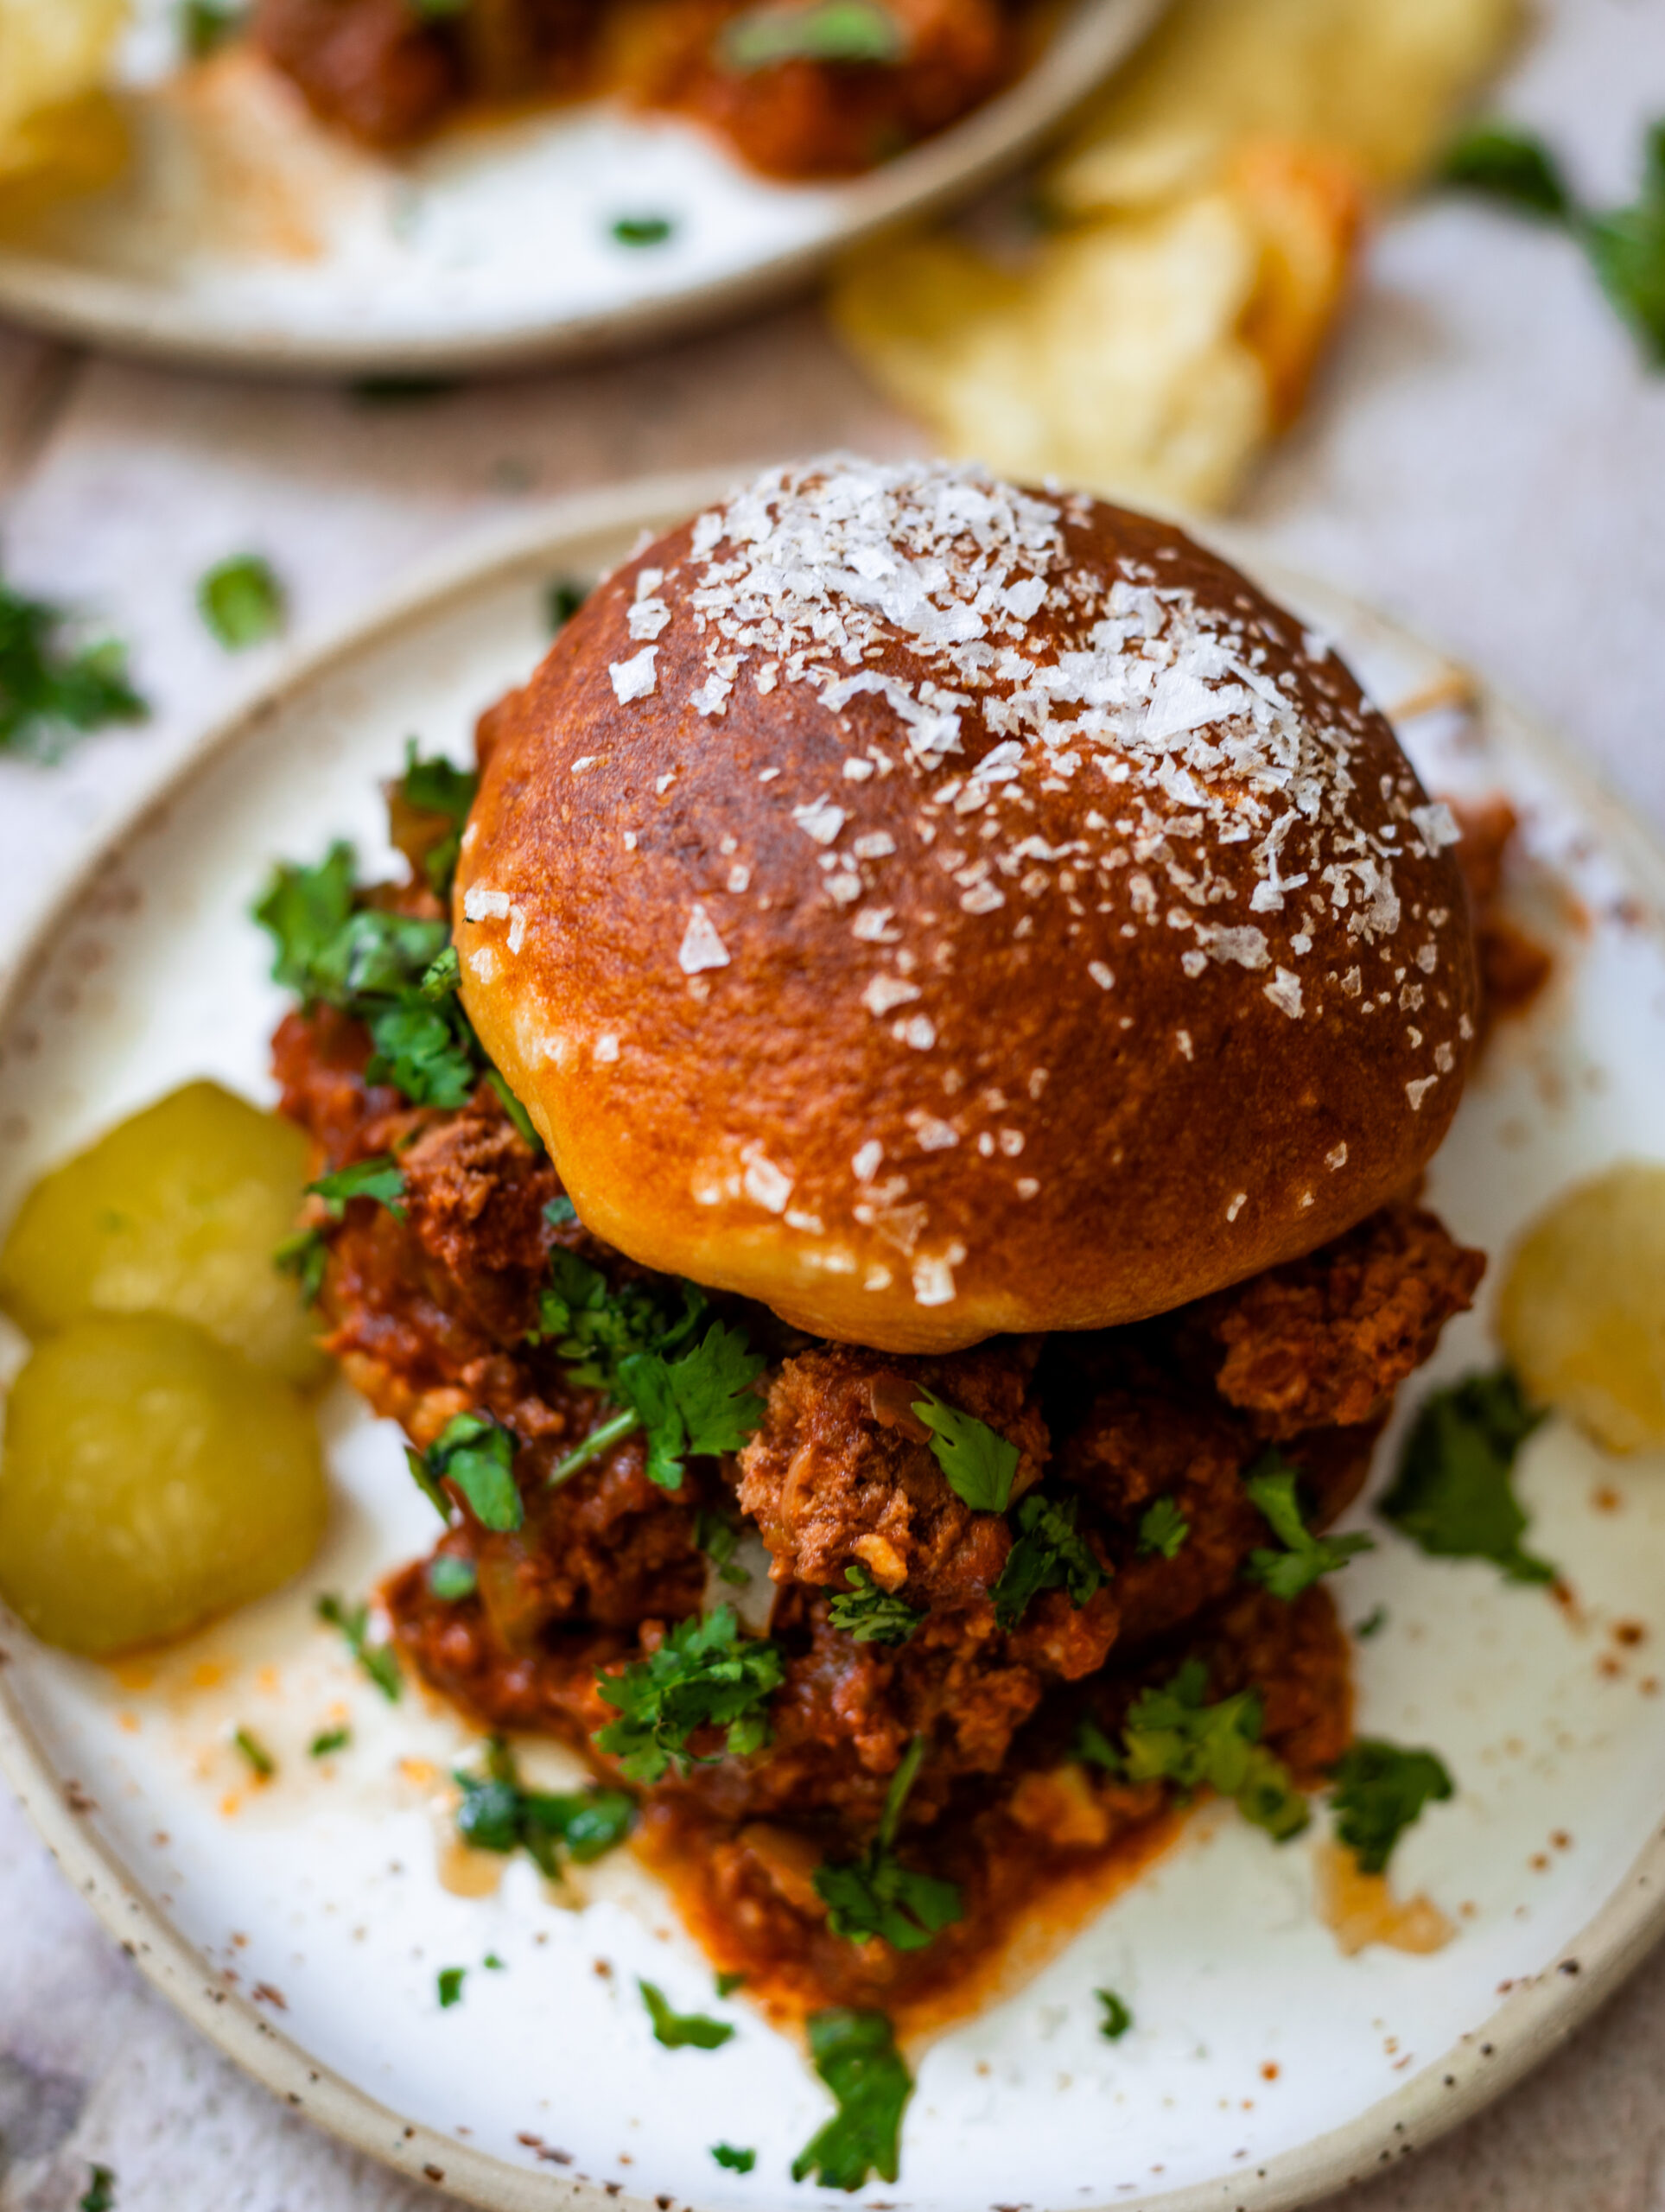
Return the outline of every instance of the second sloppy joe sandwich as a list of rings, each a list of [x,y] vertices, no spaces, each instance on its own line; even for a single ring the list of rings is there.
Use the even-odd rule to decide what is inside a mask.
[[[1172,528],[1079,496],[1019,490],[969,469],[830,461],[772,475],[652,543],[596,589],[530,681],[481,721],[480,777],[450,895],[462,1009],[493,1068],[463,1105],[410,1107],[337,1016],[293,1014],[277,1040],[286,1103],[333,1168],[395,1149],[404,1179],[399,1213],[359,1200],[329,1232],[321,1303],[352,1379],[405,1427],[451,1520],[437,1551],[386,1592],[400,1644],[428,1683],[484,1725],[562,1738],[639,1799],[642,1837],[716,1963],[788,2015],[836,2004],[938,2017],[1049,1895],[1153,1850],[1178,1800],[1207,1785],[1282,1838],[1352,1735],[1347,1648],[1325,1583],[1359,1541],[1321,1534],[1358,1492],[1395,1391],[1471,1298],[1484,1264],[1414,1203],[1420,1177],[1457,1109],[1477,1030],[1475,953],[1451,825],[1340,660],[1235,570]],[[457,1481],[458,1421],[499,1455],[499,1492]]]

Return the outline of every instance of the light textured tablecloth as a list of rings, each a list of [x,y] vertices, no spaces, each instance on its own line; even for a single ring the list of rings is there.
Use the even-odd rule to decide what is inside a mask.
[[[291,586],[296,639],[332,628],[416,564],[530,499],[654,470],[761,460],[836,445],[898,455],[918,435],[866,388],[807,306],[625,364],[497,385],[422,404],[373,410],[337,393],[194,378],[88,358],[0,328],[0,524],[6,574],[41,593],[97,607],[134,645],[136,674],[157,709],[145,730],[98,738],[54,771],[0,761],[0,961],[14,950],[32,909],[118,804],[272,664],[269,649],[228,661],[194,613],[194,581],[213,559],[252,548],[265,552]],[[1405,213],[1381,231],[1343,340],[1304,424],[1266,470],[1244,515],[1289,559],[1397,613],[1479,668],[1552,725],[1665,830],[1665,378],[1650,378],[1563,238],[1448,201]],[[16,1808],[0,1794],[0,2212],[66,2212],[95,2158],[117,2170],[121,2212],[314,2212],[414,2206],[426,2194],[343,2152],[235,2072],[156,1998],[64,1883]],[[1476,2123],[1348,2200],[1369,2212],[1665,2212],[1665,1956],[1658,1958],[1560,2056]],[[1665,0],[1559,0],[1545,8],[1496,105],[1547,130],[1587,192],[1617,200],[1632,190],[1643,123],[1665,112]]]

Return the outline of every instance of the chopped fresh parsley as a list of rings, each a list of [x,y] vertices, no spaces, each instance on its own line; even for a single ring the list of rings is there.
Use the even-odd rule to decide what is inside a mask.
[[[611,234],[616,242],[632,248],[653,246],[667,242],[673,234],[675,226],[669,218],[658,215],[620,216],[611,224]]]
[[[690,1283],[681,1285],[681,1312],[672,1309],[662,1291],[632,1281],[612,1288],[601,1271],[559,1244],[548,1255],[551,1281],[540,1295],[538,1339],[553,1338],[575,1382],[603,1392],[623,1410],[586,1439],[555,1468],[551,1480],[562,1481],[640,1426],[647,1433],[646,1471],[652,1481],[669,1491],[680,1488],[687,1455],[715,1455],[740,1449],[762,1419],[762,1408],[752,1387],[767,1363],[749,1351],[744,1331],[714,1320],[699,1344],[688,1342],[706,1314],[704,1294]]]
[[[149,707],[126,680],[124,649],[109,640],[73,650],[60,640],[67,618],[56,607],[23,598],[0,582],[0,752],[12,752],[49,761],[58,759],[78,735],[110,723],[138,721],[148,717]]]
[[[763,1419],[763,1408],[752,1387],[766,1365],[766,1359],[750,1351],[745,1331],[715,1321],[701,1342],[672,1361],[656,1351],[634,1353],[620,1363],[618,1386],[645,1428],[647,1439],[646,1473],[653,1483],[669,1491],[681,1486],[686,1456],[715,1456],[740,1450]]]
[[[832,1598],[829,1615],[832,1627],[850,1635],[855,1642],[899,1645],[908,1641],[926,1617],[925,1611],[912,1607],[899,1595],[880,1588],[865,1566],[855,1563],[844,1570],[850,1590]]]
[[[495,1954],[488,1952],[482,1957],[481,1965],[484,1969],[491,1971],[506,1971],[506,1962]]]
[[[619,1379],[622,1361],[639,1353],[664,1354],[687,1344],[705,1313],[705,1296],[692,1285],[684,1285],[680,1312],[670,1306],[662,1291],[642,1282],[627,1281],[613,1288],[601,1271],[564,1247],[556,1244],[549,1252],[550,1282],[540,1293],[538,1326],[534,1341],[553,1340],[561,1357],[570,1364],[572,1381],[625,1403]]]
[[[1077,1496],[1051,1497],[1033,1491],[1021,1501],[1016,1515],[1018,1534],[1001,1573],[991,1592],[998,1625],[1008,1630],[1020,1624],[1033,1599],[1045,1590],[1064,1586],[1074,1606],[1083,1606],[1095,1595],[1104,1580],[1104,1569],[1076,1527],[1080,1502]]]
[[[1471,1376],[1427,1398],[1408,1437],[1395,1481],[1379,1505],[1382,1516],[1432,1556],[1490,1559],[1512,1580],[1536,1584],[1555,1580],[1556,1568],[1521,1548],[1529,1518],[1514,1495],[1510,1478],[1520,1446],[1544,1416],[1528,1407],[1513,1372],[1506,1369]]]
[[[1260,1742],[1263,1704],[1252,1688],[1211,1705],[1205,1702],[1208,1674],[1202,1660],[1187,1660],[1165,1688],[1144,1690],[1129,1708],[1123,1732],[1125,1773],[1130,1781],[1163,1780],[1185,1793],[1204,1786],[1235,1802],[1246,1818],[1283,1842],[1306,1827],[1310,1815],[1305,1799],[1294,1787],[1286,1769]]]
[[[175,12],[180,40],[187,55],[194,60],[203,59],[218,49],[242,28],[245,11],[242,0],[181,0]]]
[[[952,1491],[973,1510],[1000,1513],[1007,1510],[1020,1457],[1020,1449],[983,1422],[948,1405],[927,1390],[912,1409],[931,1431],[931,1448]]]
[[[1539,140],[1505,123],[1484,122],[1470,126],[1447,149],[1438,170],[1439,182],[1495,199],[1526,213],[1556,219],[1565,219],[1571,212],[1573,200],[1554,157]]]
[[[845,1940],[859,1943],[878,1936],[904,1953],[925,1948],[944,1928],[963,1918],[962,1895],[956,1885],[904,1867],[893,1849],[896,1828],[925,1753],[925,1739],[916,1734],[891,1781],[874,1839],[861,1859],[848,1865],[822,1865],[813,1874],[815,1890],[828,1906],[831,1931]]]
[[[1570,193],[1554,158],[1539,142],[1508,125],[1490,124],[1459,141],[1444,164],[1445,181],[1461,188],[1478,190],[1529,216],[1560,222],[1582,248],[1613,308],[1632,328],[1649,366],[1665,370],[1665,122],[1655,122],[1646,134],[1642,181],[1636,198],[1627,207],[1592,210],[1580,206]]]
[[[404,773],[388,790],[390,828],[393,842],[440,899],[448,897],[460,852],[461,839],[477,787],[478,777],[441,756],[420,758],[416,738],[408,741]]]
[[[461,2001],[464,1980],[467,1969],[461,1967],[452,1967],[440,1970],[437,1976],[437,1994],[440,2009],[448,2009]]]
[[[497,1068],[489,1065],[486,1071],[486,1078],[522,1141],[535,1153],[543,1151],[543,1141],[529,1112]]]
[[[522,1785],[512,1752],[500,1738],[487,1742],[482,1775],[459,1771],[453,1777],[462,1794],[455,1817],[458,1834],[471,1847],[505,1856],[524,1848],[547,1878],[561,1879],[563,1854],[579,1864],[589,1863],[622,1842],[635,1823],[635,1802],[625,1792],[596,1785],[564,1794],[530,1790]]]
[[[1352,1534],[1333,1538],[1316,1538],[1306,1527],[1297,1494],[1299,1471],[1283,1460],[1274,1448],[1268,1450],[1245,1478],[1244,1488],[1284,1548],[1255,1548],[1243,1567],[1246,1579],[1260,1583],[1274,1596],[1291,1601],[1325,1574],[1344,1568],[1351,1556],[1374,1548],[1374,1540],[1365,1534]]]
[[[722,1514],[700,1509],[696,1515],[695,1541],[697,1548],[709,1560],[721,1582],[735,1589],[749,1586],[752,1577],[749,1570],[734,1563],[740,1535],[732,1522]]]
[[[1191,1526],[1175,1500],[1166,1496],[1154,1501],[1142,1515],[1138,1529],[1137,1549],[1140,1555],[1160,1555],[1166,1560],[1172,1560],[1187,1540]]]
[[[556,1230],[574,1225],[577,1221],[576,1209],[571,1198],[564,1193],[547,1202],[543,1209],[543,1220],[550,1227]]]
[[[484,1066],[484,1057],[455,996],[448,927],[443,920],[402,915],[358,904],[353,847],[339,842],[314,867],[279,864],[253,912],[275,944],[274,978],[308,1006],[327,1002],[366,1023],[374,1049],[365,1071],[370,1081],[391,1083],[415,1103],[454,1109],[468,1101]]]
[[[365,1016],[375,1049],[365,1071],[371,1083],[388,1082],[414,1103],[454,1110],[467,1103],[480,1071],[480,1046],[454,997],[442,1007],[433,1004],[424,988],[421,996],[368,1011]]]
[[[837,2109],[793,2162],[792,2178],[799,2182],[812,2175],[823,2186],[854,2192],[874,2173],[890,2183],[899,2177],[900,2123],[914,2084],[896,2045],[889,2020],[880,2012],[834,2007],[810,2015],[806,2024],[810,2055],[817,2071],[836,2100]]]
[[[734,1609],[725,1604],[704,1618],[691,1618],[670,1627],[658,1649],[615,1675],[598,1673],[598,1693],[620,1716],[594,1736],[598,1749],[619,1758],[621,1771],[632,1782],[651,1786],[672,1766],[683,1772],[695,1756],[687,1748],[693,1736],[709,1728],[723,1730],[725,1752],[736,1757],[754,1753],[771,1739],[767,1703],[785,1676],[778,1647],[767,1640],[740,1637]]]
[[[1442,1761],[1429,1750],[1403,1750],[1382,1739],[1358,1738],[1331,1770],[1333,1784],[1331,1801],[1338,1839],[1352,1851],[1361,1873],[1379,1874],[1385,1871],[1400,1835],[1417,1821],[1426,1803],[1451,1799],[1454,1784]]]
[[[1376,1637],[1388,1624],[1389,1611],[1385,1604],[1378,1602],[1367,1615],[1353,1625],[1352,1634],[1360,1640],[1368,1640]]]
[[[879,0],[808,0],[808,4],[784,8],[772,5],[751,10],[729,20],[716,41],[719,62],[732,73],[747,74],[794,60],[849,65],[893,66],[906,57],[909,42],[902,22]]]
[[[116,2202],[116,2177],[111,2168],[96,2164],[90,2166],[88,2187],[79,2202],[79,2212],[113,2212]]]
[[[443,1553],[429,1562],[425,1574],[428,1588],[432,1595],[444,1603],[456,1603],[473,1594],[478,1586],[477,1571],[472,1561]]]
[[[313,1181],[306,1188],[324,1199],[333,1219],[340,1220],[350,1200],[360,1198],[373,1200],[400,1222],[405,1219],[405,1209],[401,1202],[405,1190],[404,1173],[391,1154],[383,1154],[359,1161]]]
[[[248,1728],[240,1726],[234,1733],[233,1743],[258,1781],[264,1782],[271,1779],[276,1773],[276,1762],[268,1750]]]
[[[315,1305],[321,1292],[328,1255],[328,1243],[321,1231],[313,1227],[296,1230],[280,1243],[273,1255],[273,1263],[279,1271],[293,1276],[299,1286],[303,1304],[308,1306]]]
[[[653,2037],[664,2047],[672,2050],[688,2047],[706,2050],[718,2049],[732,2039],[737,2031],[733,2024],[718,2021],[701,2013],[676,2013],[658,1986],[639,1977],[638,1987],[652,2024]]]
[[[449,1510],[441,1485],[448,1479],[460,1491],[482,1527],[497,1531],[514,1531],[524,1522],[524,1507],[513,1475],[516,1440],[509,1430],[488,1414],[466,1413],[454,1415],[425,1453],[406,1452],[414,1478],[448,1518]]]
[[[1077,1725],[1071,1739],[1071,1751],[1076,1759],[1114,1775],[1120,1775],[1124,1769],[1122,1757],[1103,1729],[1090,1716],[1084,1716]]]
[[[275,637],[283,626],[286,605],[284,591],[270,563],[262,556],[251,554],[226,558],[206,572],[197,585],[197,604],[204,623],[217,641],[228,651],[240,651]]]
[[[321,1758],[348,1747],[351,1741],[351,1732],[346,1727],[339,1727],[320,1732],[313,1738],[308,1748],[310,1758]]]
[[[745,1970],[718,1970],[714,1978],[716,1993],[720,1998],[726,1998],[744,1984],[747,1977]]]
[[[317,1599],[315,1609],[318,1618],[340,1633],[353,1660],[391,1703],[399,1700],[404,1682],[396,1653],[391,1644],[372,1644],[369,1640],[369,1608],[365,1603],[348,1609],[339,1597],[327,1592]]]
[[[710,2146],[710,2154],[720,2166],[740,2174],[750,2173],[755,2166],[757,2154],[754,2149],[747,2147],[737,2147],[726,2143],[720,2143]]]
[[[544,601],[546,620],[550,635],[556,635],[567,625],[582,605],[588,594],[586,588],[568,577],[551,582],[546,588]]]
[[[1133,2014],[1126,2002],[1115,1992],[1100,1988],[1093,1993],[1103,2011],[1098,2032],[1103,2039],[1113,2042],[1120,2039],[1133,2026]]]
[[[1584,243],[1598,276],[1612,305],[1631,326],[1651,366],[1665,369],[1665,123],[1655,123],[1647,135],[1642,188],[1636,201],[1628,207],[1593,213],[1584,221]]]

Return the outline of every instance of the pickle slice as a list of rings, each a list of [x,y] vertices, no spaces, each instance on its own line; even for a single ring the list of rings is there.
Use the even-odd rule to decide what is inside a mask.
[[[327,1497],[312,1409],[290,1385],[226,1349],[197,1326],[168,1315],[91,1316],[47,1338],[29,1358],[10,1390],[0,1474],[0,1596],[43,1641],[99,1657],[181,1634],[275,1589],[305,1567],[322,1538]]]
[[[295,1281],[274,1266],[275,1248],[295,1229],[307,1169],[307,1140],[297,1128],[207,1080],[192,1083],[121,1123],[81,1154],[44,1176],[25,1200],[0,1251],[0,1305],[36,1341],[93,1312],[161,1312],[194,1322],[245,1357],[299,1384],[321,1382],[327,1371]]]
[[[1497,1332],[1530,1399],[1561,1408],[1606,1448],[1622,1453],[1665,1441],[1665,1165],[1627,1161],[1565,1193],[1527,1230],[1510,1256],[1499,1298]]]

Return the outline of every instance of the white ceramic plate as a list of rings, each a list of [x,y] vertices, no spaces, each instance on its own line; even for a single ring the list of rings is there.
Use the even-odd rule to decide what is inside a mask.
[[[1020,1991],[925,2051],[906,2131],[901,2185],[865,2196],[931,2212],[1160,2203],[1166,2212],[1292,2205],[1414,2148],[1505,2087],[1636,1962],[1662,1919],[1665,1753],[1665,1465],[1611,1462],[1553,1422],[1526,1449],[1522,1483],[1536,1548],[1562,1564],[1579,1599],[1573,1611],[1478,1563],[1433,1562],[1390,1534],[1337,1586],[1349,1619],[1386,1604],[1389,1624],[1357,1653],[1363,1726],[1443,1753],[1459,1794],[1423,1817],[1395,1862],[1401,1888],[1425,1887],[1459,1920],[1459,1937],[1437,1956],[1341,1955],[1314,1912],[1309,1840],[1280,1849],[1231,1816],[1199,1815],[1182,1844]],[[438,1786],[470,1745],[455,1723],[412,1694],[389,1708],[310,1615],[318,1591],[356,1593],[429,1541],[432,1518],[404,1473],[397,1435],[340,1389],[325,1409],[339,1504],[324,1554],[298,1587],[152,1666],[111,1672],[40,1649],[11,1627],[0,1673],[0,1758],[67,1871],[146,1970],[207,2034],[287,2099],[358,2145],[488,2207],[836,2204],[786,2172],[828,2107],[796,2050],[734,2000],[717,2003],[703,1962],[627,1852],[592,1870],[581,1910],[554,1906],[521,1862],[487,1899],[454,1896],[440,1882]],[[352,834],[372,863],[384,855],[377,790],[411,731],[461,755],[476,712],[539,657],[547,580],[598,569],[719,488],[684,480],[569,506],[423,590],[298,669],[202,751],[45,922],[0,1027],[0,1218],[37,1172],[159,1092],[203,1072],[267,1099],[266,1037],[281,1006],[245,907],[270,861]],[[1528,1022],[1500,1033],[1432,1175],[1432,1198],[1458,1234],[1496,1250],[1548,1192],[1613,1155],[1659,1151],[1665,1076],[1665,938],[1653,908],[1665,871],[1614,806],[1495,699],[1407,717],[1404,734],[1435,790],[1509,792],[1525,812],[1530,850],[1560,881],[1555,987]],[[1334,595],[1274,575],[1272,584],[1332,635],[1386,705],[1452,696],[1461,680],[1439,657]],[[658,2048],[633,1988],[638,1973],[740,2026],[714,2054]],[[1484,1311],[1450,1329],[1435,1371],[1446,1377],[1490,1357]],[[257,1791],[228,1739],[244,1724],[276,1754],[278,1779]],[[1115,2046],[1097,2037],[1095,1986],[1128,1996],[1137,2026]],[[352,1723],[352,1750],[320,1765],[304,1746],[339,1714]],[[752,2176],[719,2171],[708,2147],[720,2139],[758,2147]],[[435,1974],[467,1967],[462,2003],[440,2009]]]
[[[209,69],[170,80],[172,0],[145,0],[130,58],[134,157],[125,178],[101,194],[62,204],[0,243],[0,312],[68,334],[142,352],[275,373],[437,372],[570,358],[725,317],[805,281],[829,257],[875,230],[958,200],[1014,164],[1119,63],[1158,14],[1164,0],[1064,0],[1047,47],[1023,79],[949,130],[858,181],[828,186],[783,186],[752,175],[691,124],[595,103],[450,134],[397,159],[367,155],[310,121],[283,86],[249,56],[222,57]],[[629,246],[612,235],[617,219],[660,215],[675,226],[664,244]]]

